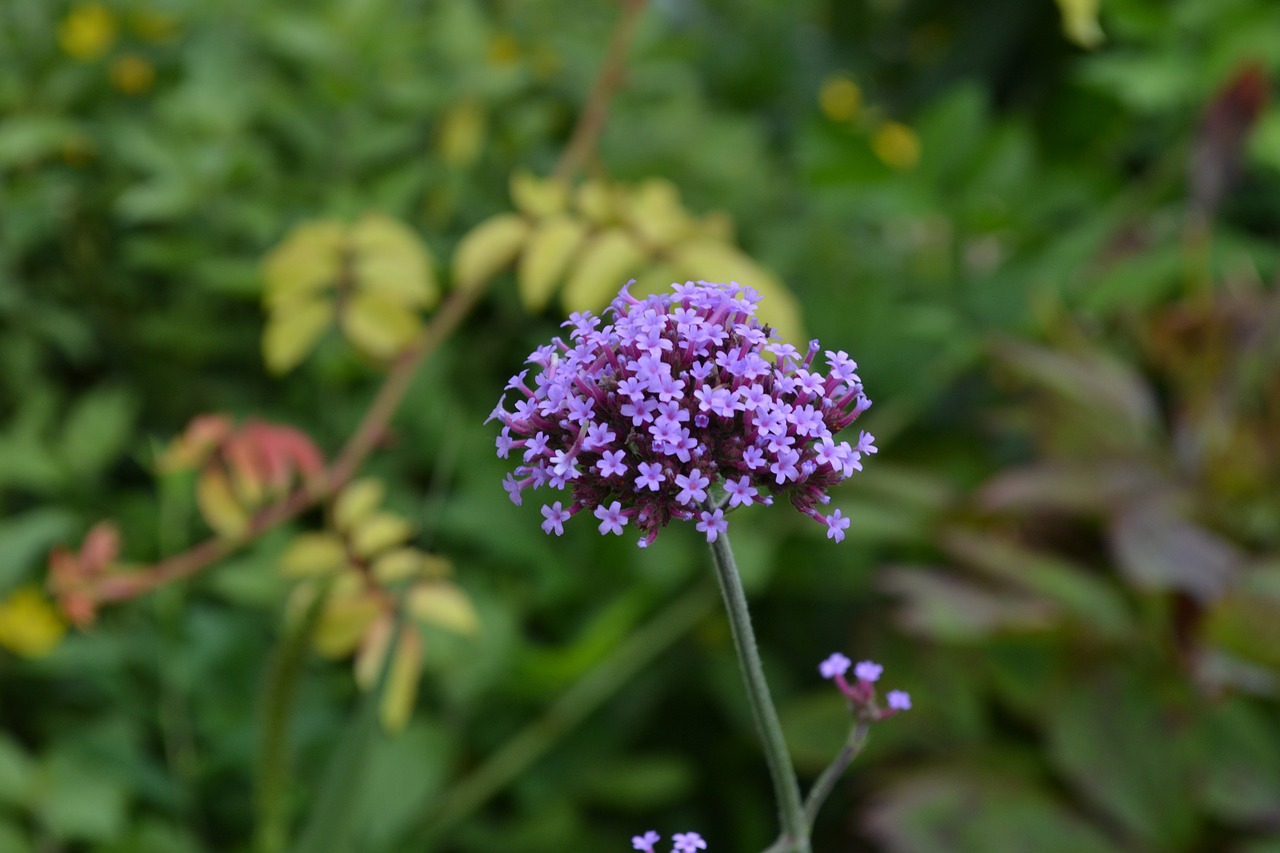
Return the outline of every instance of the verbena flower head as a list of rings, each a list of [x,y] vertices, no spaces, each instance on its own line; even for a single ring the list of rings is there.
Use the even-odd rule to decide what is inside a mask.
[[[497,443],[499,457],[518,456],[519,463],[503,484],[518,506],[526,489],[545,486],[572,493],[568,508],[560,500],[542,509],[545,532],[562,535],[564,520],[585,510],[597,519],[600,533],[620,535],[629,524],[640,532],[640,547],[648,546],[671,519],[691,521],[712,541],[726,528],[721,505],[730,509],[785,497],[799,510],[826,526],[828,538],[841,541],[850,522],[837,510],[826,516],[818,509],[829,501],[828,489],[861,469],[862,455],[876,452],[873,437],[863,432],[854,445],[835,437],[870,406],[853,362],[844,351],[825,351],[822,366],[814,363],[821,348],[815,339],[804,352],[770,339],[772,332],[755,318],[759,294],[736,284],[689,282],[673,285],[673,294],[636,298],[624,287],[606,312],[612,323],[583,311],[568,318],[569,341],[558,338],[534,351],[526,362],[539,370],[530,383],[527,369],[513,377],[506,388],[520,396],[509,412],[501,399],[491,416],[503,424]]]

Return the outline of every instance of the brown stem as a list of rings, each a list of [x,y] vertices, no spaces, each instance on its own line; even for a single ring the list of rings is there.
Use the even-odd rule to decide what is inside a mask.
[[[611,101],[623,82],[627,58],[646,0],[622,0],[622,11],[610,37],[603,65],[594,82],[567,145],[553,171],[551,177],[558,180],[567,180],[577,172],[595,149],[599,137],[607,121]]]
[[[406,394],[419,367],[454,330],[470,310],[482,289],[468,288],[453,291],[430,320],[416,340],[397,358],[361,422],[343,447],[323,478],[323,488],[299,486],[282,502],[266,508],[255,515],[244,533],[236,538],[213,538],[140,571],[104,577],[95,585],[94,596],[98,602],[122,601],[140,596],[166,583],[190,577],[272,529],[291,520],[339,491],[354,475],[363,461],[385,434],[387,426]]]

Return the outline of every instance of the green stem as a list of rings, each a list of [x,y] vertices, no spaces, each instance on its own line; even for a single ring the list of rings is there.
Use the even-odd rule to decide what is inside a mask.
[[[319,589],[301,619],[282,639],[270,663],[263,694],[261,745],[257,765],[257,821],[255,850],[259,853],[278,853],[286,849],[288,840],[287,788],[290,783],[289,730],[297,689],[304,667],[308,646],[328,596],[328,588]]]
[[[852,729],[841,751],[815,782],[806,799],[804,810],[807,824],[812,826],[819,811],[840,778],[851,763],[864,748],[869,730],[869,723],[860,719]]]
[[[761,739],[778,806],[783,845],[780,849],[789,853],[810,853],[809,826],[801,800],[799,787],[777,713],[770,696],[751,623],[747,601],[727,534],[722,532],[710,546],[754,720]]]

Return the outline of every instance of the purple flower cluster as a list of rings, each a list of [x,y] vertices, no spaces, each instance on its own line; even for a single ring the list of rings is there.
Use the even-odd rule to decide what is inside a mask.
[[[707,850],[707,842],[696,832],[676,833],[672,838],[673,844],[672,853],[696,853],[701,850]],[[657,832],[650,830],[640,836],[636,836],[632,838],[633,849],[645,853],[655,853],[654,846],[661,841],[661,837]]]
[[[886,694],[887,709],[881,709],[877,706],[875,685],[883,671],[883,665],[870,661],[862,661],[855,665],[847,656],[837,652],[831,654],[819,664],[819,673],[824,679],[833,680],[849,701],[852,707],[867,719],[883,719],[894,714],[911,708],[910,696],[906,691],[892,690]],[[856,680],[851,686],[846,679],[845,675],[852,666]]]
[[[648,547],[671,518],[693,521],[710,543],[728,528],[723,509],[771,502],[784,494],[797,509],[827,526],[827,537],[841,542],[851,521],[837,509],[825,516],[818,508],[828,502],[827,489],[861,469],[861,455],[876,452],[872,435],[862,432],[855,445],[834,438],[871,405],[856,373],[857,366],[844,351],[825,351],[825,374],[814,363],[820,347],[815,339],[803,353],[787,343],[770,342],[771,330],[755,318],[759,294],[738,284],[686,283],[673,285],[674,294],[637,299],[624,287],[609,309],[614,321],[606,324],[588,312],[574,313],[567,322],[570,341],[558,338],[534,351],[526,362],[540,369],[530,386],[527,369],[512,378],[506,389],[520,395],[512,411],[505,410],[505,393],[491,416],[504,424],[496,443],[501,459],[517,452],[521,462],[503,484],[517,506],[526,488],[545,486],[572,492],[568,508],[559,500],[542,508],[544,532],[562,535],[564,521],[585,509],[597,519],[599,532],[619,534],[631,523],[641,532],[640,547]]]

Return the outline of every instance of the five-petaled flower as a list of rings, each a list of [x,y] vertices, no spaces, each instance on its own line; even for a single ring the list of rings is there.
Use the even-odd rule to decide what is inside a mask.
[[[610,307],[611,323],[585,312],[570,315],[568,341],[558,338],[534,351],[527,362],[541,371],[528,383],[528,369],[511,378],[506,390],[523,395],[509,411],[501,400],[491,415],[503,424],[496,450],[503,459],[519,448],[520,462],[503,484],[517,506],[525,489],[544,486],[572,492],[568,508],[558,502],[543,508],[545,532],[562,535],[564,519],[586,509],[600,519],[599,532],[619,534],[630,521],[641,532],[640,546],[648,546],[672,519],[692,521],[711,543],[726,530],[724,510],[786,498],[801,512],[824,524],[828,538],[841,542],[851,521],[838,509],[824,515],[829,489],[862,468],[862,456],[876,452],[873,438],[863,431],[854,445],[835,437],[871,405],[849,356],[843,351],[825,350],[825,373],[815,362],[822,347],[812,340],[805,351],[770,339],[772,332],[755,318],[759,294],[736,284],[689,282],[673,285],[673,294],[636,298],[624,287]]]

